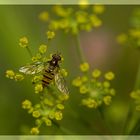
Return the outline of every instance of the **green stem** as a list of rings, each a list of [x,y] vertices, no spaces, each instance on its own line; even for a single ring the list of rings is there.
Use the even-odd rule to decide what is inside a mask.
[[[29,47],[27,46],[26,48],[31,58],[33,57],[31,56],[33,56],[31,51]]]
[[[136,126],[135,125],[139,119],[139,116],[137,116],[135,108],[132,103],[130,103],[128,112],[124,125],[124,133],[127,134],[132,133],[130,132],[134,130],[132,129]],[[136,75],[136,79],[134,87],[134,90],[136,90],[140,88],[140,61],[139,63],[138,70]]]
[[[77,47],[78,56],[79,56],[81,60],[81,64],[83,62],[85,62],[85,58],[83,53],[82,50],[80,40],[80,38],[78,34],[76,36],[76,47],[77,45],[76,49]]]

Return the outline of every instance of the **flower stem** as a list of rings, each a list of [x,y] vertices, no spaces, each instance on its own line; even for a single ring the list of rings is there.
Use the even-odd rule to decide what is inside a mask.
[[[128,112],[124,125],[124,133],[127,134],[132,133],[130,132],[134,130],[132,129],[136,126],[135,125],[140,118],[139,117],[137,114],[136,110],[135,109],[135,108],[132,103],[130,103]],[[139,63],[138,70],[136,75],[136,79],[134,87],[134,90],[136,90],[140,88],[140,61]]]
[[[83,53],[82,50],[80,40],[79,34],[77,34],[76,37],[76,44],[77,48],[76,46],[78,55],[80,58],[81,63],[84,62],[85,62],[85,58]]]
[[[32,59],[32,55],[33,56],[31,51],[29,47],[27,46],[26,48],[28,53]]]

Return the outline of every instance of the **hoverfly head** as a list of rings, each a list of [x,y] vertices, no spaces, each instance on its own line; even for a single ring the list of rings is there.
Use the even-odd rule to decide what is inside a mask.
[[[58,53],[53,54],[52,57],[54,60],[61,61],[61,53],[56,52]]]

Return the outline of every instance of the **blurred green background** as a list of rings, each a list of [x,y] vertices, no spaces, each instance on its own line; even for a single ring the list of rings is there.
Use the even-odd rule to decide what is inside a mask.
[[[74,39],[71,35],[67,35],[62,32],[57,32],[56,37],[49,47],[49,52],[53,52],[60,51],[65,58],[64,67],[68,70],[69,74],[67,80],[70,91],[70,98],[65,107],[63,120],[59,122],[60,125],[67,129],[69,134],[111,134],[109,129],[111,129],[113,134],[122,134],[125,119],[131,99],[129,94],[133,88],[137,69],[139,56],[138,52],[131,48],[126,48],[118,45],[115,38],[119,33],[127,31],[130,27],[129,21],[133,10],[140,6],[132,6],[118,5],[112,6],[107,5],[105,12],[101,17],[103,21],[103,25],[101,28],[94,30],[90,33],[84,32],[80,34],[81,43],[86,57],[92,68],[99,68],[104,72],[111,70],[115,72],[116,78],[114,81],[112,86],[116,89],[116,94],[110,107],[105,107],[104,111],[106,122],[109,128],[108,130],[101,119],[97,110],[89,109],[79,105],[81,98],[76,89],[71,86],[71,81],[75,76],[79,74],[79,58],[77,55]],[[39,45],[47,42],[45,33],[47,28],[47,25],[38,20],[39,13],[45,10],[49,11],[52,6],[37,5],[39,6],[23,6],[8,6],[1,5],[0,8],[0,134],[28,134],[31,127],[33,126],[34,122],[33,118],[27,112],[21,108],[21,102],[25,99],[29,99],[35,102],[37,96],[33,92],[33,87],[28,79],[17,83],[4,77],[6,69],[11,69],[18,71],[19,67],[29,62],[30,57],[26,51],[18,46],[19,37],[26,36],[28,37],[30,46],[33,52],[37,50]],[[62,134],[64,133],[55,126],[49,127],[43,126],[40,134]],[[96,55],[96,51],[93,47],[101,41],[102,39],[106,44],[104,49],[97,51],[100,55]]]

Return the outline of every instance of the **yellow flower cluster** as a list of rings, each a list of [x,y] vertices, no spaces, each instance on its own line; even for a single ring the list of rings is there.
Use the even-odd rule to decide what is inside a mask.
[[[140,111],[140,89],[138,89],[136,90],[131,92],[130,94],[131,98],[133,98],[135,100],[136,108],[137,111]]]
[[[80,93],[81,95],[82,93],[83,98],[81,102],[81,104],[88,107],[89,108],[96,108],[102,105],[103,103],[108,106],[109,105],[110,105],[112,100],[112,96],[116,95],[115,94],[115,91],[112,87],[111,89],[111,85],[110,81],[114,79],[115,76],[113,72],[110,71],[106,73],[102,76],[101,74],[102,72],[98,69],[94,69],[91,74],[91,76],[84,72],[88,72],[89,74],[89,65],[88,63],[84,63],[80,65],[80,69],[83,74],[82,76],[79,76],[74,79],[72,83],[72,85],[78,88]],[[104,81],[103,79],[104,77]],[[103,80],[100,80],[101,79]]]
[[[75,6],[71,7],[67,6],[55,5],[57,6],[52,6],[52,13],[44,12],[40,13],[39,19],[46,22],[46,20],[49,24],[49,29],[52,30],[57,30],[61,29],[65,31],[66,32],[70,32],[73,34],[77,34],[80,30],[91,31],[93,27],[94,28],[100,27],[102,25],[102,21],[101,20],[98,16],[98,15],[103,13],[105,11],[105,7],[102,5],[97,5],[91,6],[86,4],[80,4],[78,8]],[[54,14],[55,14],[55,16],[51,16]],[[48,20],[48,16],[49,18],[51,20]],[[83,0],[82,2],[79,3],[83,3]]]
[[[140,14],[140,9],[138,9],[134,11],[132,17],[130,21],[131,21],[131,28],[126,32],[128,33],[121,33],[121,34],[117,36],[117,42],[122,45],[126,44],[124,45],[128,46],[132,46],[136,48],[139,48],[140,46],[140,22],[139,18],[140,20],[140,16],[139,12]]]
[[[12,79],[16,81],[21,81],[25,78],[24,77],[22,74],[16,73],[12,70],[7,70],[6,73],[6,77],[10,79]]]

